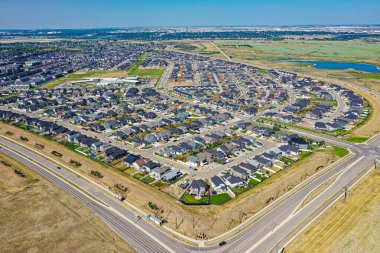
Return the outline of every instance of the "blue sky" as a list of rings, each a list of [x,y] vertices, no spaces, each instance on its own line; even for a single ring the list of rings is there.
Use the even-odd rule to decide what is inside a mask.
[[[35,28],[88,28],[111,27],[162,26],[181,26],[246,25],[286,25],[341,24],[380,24],[380,0],[245,0],[176,0],[55,0],[0,0],[0,29]]]

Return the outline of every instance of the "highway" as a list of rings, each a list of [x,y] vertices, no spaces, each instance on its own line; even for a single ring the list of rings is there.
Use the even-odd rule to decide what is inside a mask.
[[[380,141],[378,136],[371,140],[370,144],[352,145],[332,138],[317,136],[299,131],[300,133],[322,139],[333,144],[350,148],[352,154],[342,162],[326,171],[322,170],[271,204],[261,213],[248,220],[220,237],[199,243],[203,247],[197,247],[183,243],[166,233],[154,224],[143,220],[135,222],[134,213],[95,183],[72,173],[68,168],[57,169],[57,164],[29,149],[4,138],[0,138],[0,151],[16,159],[60,187],[97,213],[111,228],[140,252],[196,252],[200,251],[209,252],[272,252],[278,242],[281,248],[289,241],[288,236],[306,227],[305,221],[319,214],[327,207],[325,203],[330,203],[339,196],[345,186],[359,179],[359,175],[370,166],[380,153]],[[339,174],[338,178],[324,191],[307,204],[300,208],[303,201],[315,188]],[[223,247],[215,246],[222,240],[226,240],[227,244]]]
[[[14,143],[4,139],[0,139],[1,146],[0,151],[25,165],[61,188],[76,198],[96,213],[116,232],[135,247],[138,252],[179,252],[182,248],[171,242],[171,238],[164,233],[161,232],[151,224],[143,220],[136,221],[133,212],[121,205],[116,198],[112,198],[101,190],[84,180],[64,169],[57,169],[57,165]]]

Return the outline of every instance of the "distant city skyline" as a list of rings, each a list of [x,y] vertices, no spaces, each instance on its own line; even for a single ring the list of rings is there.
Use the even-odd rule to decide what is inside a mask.
[[[58,1],[40,0],[16,0],[10,1],[0,0],[0,29],[9,29],[78,28],[149,27],[212,26],[273,26],[310,25],[351,25],[380,24],[380,1],[368,0],[328,0],[313,1],[289,0],[246,1],[240,0],[231,1],[221,0],[163,0],[159,1],[149,0],[110,0],[106,1],[96,0],[62,0]]]

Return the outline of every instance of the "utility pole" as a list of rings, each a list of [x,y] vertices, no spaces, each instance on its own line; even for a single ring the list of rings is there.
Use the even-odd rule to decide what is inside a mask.
[[[344,191],[344,200],[346,204],[348,201],[348,187],[346,184]]]
[[[280,246],[278,242],[276,245],[276,250],[275,251],[276,253],[280,253]]]

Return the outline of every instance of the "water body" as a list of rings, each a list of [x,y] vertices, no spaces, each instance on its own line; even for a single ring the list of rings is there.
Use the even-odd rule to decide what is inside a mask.
[[[366,72],[375,73],[380,73],[380,69],[375,65],[369,64],[359,63],[343,62],[323,61],[303,60],[286,60],[290,62],[308,63],[313,64],[313,68],[322,69],[335,69],[339,70],[346,69],[353,69]]]

